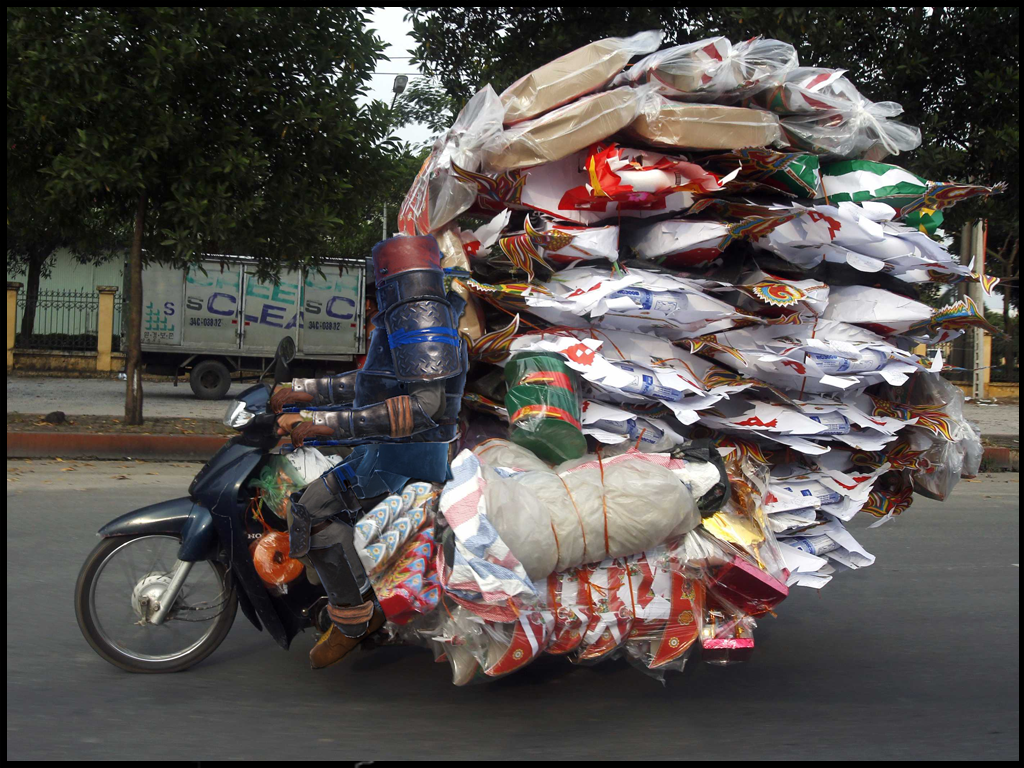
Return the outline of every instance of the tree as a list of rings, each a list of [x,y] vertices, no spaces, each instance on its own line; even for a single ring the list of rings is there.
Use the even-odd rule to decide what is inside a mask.
[[[735,42],[759,35],[792,43],[796,48],[802,65],[846,69],[865,96],[875,101],[894,100],[904,105],[904,121],[921,127],[924,141],[920,149],[893,161],[936,181],[956,180],[985,184],[1007,181],[1008,192],[990,200],[968,201],[947,212],[946,232],[957,233],[965,221],[984,216],[990,220],[991,271],[1013,282],[1009,299],[1016,304],[1016,254],[1019,249],[1019,20],[1017,7],[585,7],[409,7],[416,47],[413,61],[430,80],[403,98],[402,115],[433,126],[437,114],[454,115],[479,87],[490,83],[499,93],[517,78],[560,55],[601,37],[629,35],[645,29],[662,28],[666,33],[666,47],[722,34]],[[1004,263],[999,254],[1015,255]]]
[[[84,222],[91,214],[109,233],[130,226],[126,422],[143,421],[140,354],[143,260],[155,259],[183,266],[215,253],[244,253],[256,258],[263,277],[349,252],[376,212],[376,190],[397,172],[398,145],[390,138],[387,106],[378,101],[362,107],[356,103],[382,54],[383,42],[367,27],[365,10],[349,8],[60,7],[56,8],[8,8],[8,166],[21,174],[45,179],[44,207],[68,211]]]
[[[26,164],[8,163],[7,258],[8,276],[24,271],[26,276],[25,307],[19,331],[24,340],[33,335],[40,278],[49,276],[52,268],[51,258],[58,249],[66,249],[72,257],[82,262],[98,261],[111,257],[124,240],[118,243],[117,235],[106,230],[91,212],[73,212],[66,207],[50,205],[45,188],[45,179],[37,170],[42,164],[42,160]],[[32,168],[28,174],[23,173],[27,166]]]

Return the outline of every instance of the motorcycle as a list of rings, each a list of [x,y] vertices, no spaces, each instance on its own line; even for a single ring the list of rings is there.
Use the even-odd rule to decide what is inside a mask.
[[[249,487],[279,443],[275,416],[269,407],[273,386],[263,382],[245,390],[230,406],[223,422],[240,433],[226,442],[195,476],[185,496],[138,509],[118,517],[98,530],[102,539],[83,564],[76,586],[75,602],[78,625],[92,648],[109,663],[134,673],[159,673],[184,671],[210,656],[227,637],[239,609],[257,629],[264,629],[285,650],[297,634],[310,626],[320,632],[327,630],[324,588],[302,577],[289,584],[287,591],[274,590],[258,576],[249,547],[268,527],[287,530],[283,520],[254,520],[249,512],[254,493]],[[273,361],[275,385],[289,378],[289,367],[295,355],[295,341],[288,336],[280,342]]]

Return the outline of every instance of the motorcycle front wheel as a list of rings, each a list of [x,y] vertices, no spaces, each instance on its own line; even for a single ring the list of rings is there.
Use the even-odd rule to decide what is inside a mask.
[[[113,537],[102,540],[88,557],[81,570],[75,589],[76,615],[81,631],[94,650],[108,662],[128,671],[139,673],[162,673],[184,671],[212,654],[228,635],[237,611],[237,595],[229,573],[222,563],[210,561],[194,562],[164,622],[152,624],[153,606],[158,606],[163,591],[170,583],[176,567],[180,538],[168,535],[143,535],[132,537]]]

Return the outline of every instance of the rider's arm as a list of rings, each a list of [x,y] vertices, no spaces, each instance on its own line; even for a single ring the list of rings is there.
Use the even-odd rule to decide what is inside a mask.
[[[271,406],[274,412],[280,413],[284,407],[292,405],[308,409],[349,404],[354,400],[356,370],[331,377],[309,378],[295,378],[290,384],[279,387],[274,393],[271,400]]]
[[[363,407],[313,412],[311,420],[296,425],[291,431],[294,444],[299,445],[305,440],[314,438],[343,441],[371,439],[375,437],[405,438],[436,427],[438,418],[443,414],[445,407],[445,385],[443,381],[415,383],[409,386],[409,394],[386,399],[381,402]]]

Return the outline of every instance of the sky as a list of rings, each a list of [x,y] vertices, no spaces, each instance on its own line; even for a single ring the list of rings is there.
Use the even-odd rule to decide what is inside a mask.
[[[392,88],[395,74],[407,74],[411,78],[420,76],[410,62],[411,50],[415,44],[410,34],[412,25],[404,21],[405,10],[401,7],[374,8],[371,15],[372,26],[388,46],[384,53],[392,60],[380,62],[370,84],[370,91],[366,100],[378,99],[390,104],[393,96]],[[424,143],[432,137],[430,131],[424,126],[417,124],[404,126],[397,133],[402,140],[412,143]]]

